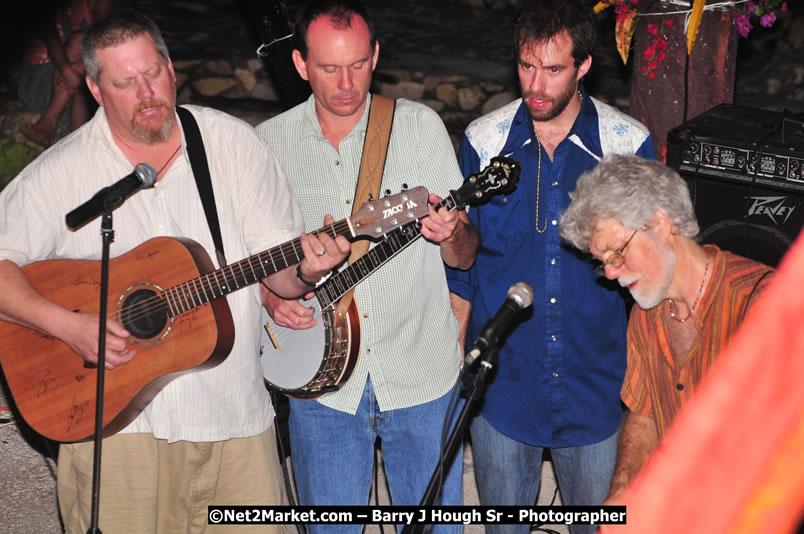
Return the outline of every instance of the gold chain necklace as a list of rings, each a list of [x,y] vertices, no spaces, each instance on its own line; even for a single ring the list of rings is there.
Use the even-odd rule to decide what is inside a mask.
[[[534,135],[536,136],[538,153],[537,180],[536,203],[535,213],[536,225],[536,231],[539,233],[545,233],[547,226],[547,221],[545,219],[543,228],[539,228],[539,219],[540,197],[540,179],[541,175],[542,153],[542,147],[538,135],[536,135],[534,129]]]
[[[539,228],[540,195],[540,182],[542,158],[542,146],[539,138],[534,129],[534,136],[536,137],[538,153],[537,176],[536,206],[535,210],[536,230],[538,233],[542,233],[546,232],[547,226],[547,219],[545,218],[543,227]],[[579,89],[578,94],[582,105],[583,102],[583,96]]]

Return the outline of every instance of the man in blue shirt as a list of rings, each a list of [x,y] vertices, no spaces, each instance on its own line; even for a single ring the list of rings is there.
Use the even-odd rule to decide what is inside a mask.
[[[448,275],[458,318],[467,324],[467,342],[471,342],[504,301],[508,287],[521,280],[531,286],[535,296],[532,308],[519,316],[523,319],[502,343],[496,375],[487,392],[480,414],[473,420],[471,430],[476,473],[482,505],[533,505],[538,494],[543,448],[550,448],[564,504],[597,505],[606,498],[615,459],[617,432],[623,416],[619,395],[626,364],[626,307],[618,289],[599,277],[588,258],[575,254],[559,237],[558,217],[568,204],[578,176],[595,166],[605,154],[622,153],[654,158],[651,138],[644,125],[588,95],[580,82],[591,66],[591,54],[597,42],[597,24],[590,9],[573,0],[531,0],[524,5],[514,23],[514,40],[521,91],[523,97],[469,124],[459,152],[459,163],[465,176],[479,171],[496,155],[510,156],[523,164],[518,190],[469,212],[470,219],[481,232],[481,244],[475,265],[468,271],[450,269]],[[488,532],[528,532],[528,525],[487,525]],[[595,526],[573,526],[573,533],[595,531]]]

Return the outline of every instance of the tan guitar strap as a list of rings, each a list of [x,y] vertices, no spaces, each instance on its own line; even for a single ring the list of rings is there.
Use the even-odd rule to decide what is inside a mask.
[[[371,198],[378,199],[388,148],[396,101],[380,95],[372,95],[367,127],[353,207],[352,215],[356,214],[362,205]],[[368,251],[370,241],[363,239],[352,243],[349,259],[350,264]],[[336,318],[343,318],[352,302],[354,291],[354,287],[342,297],[336,308]]]

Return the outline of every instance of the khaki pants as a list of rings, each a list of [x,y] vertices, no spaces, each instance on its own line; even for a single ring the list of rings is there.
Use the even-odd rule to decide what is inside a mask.
[[[278,505],[282,503],[281,477],[273,425],[259,436],[210,443],[178,442],[170,444],[149,434],[118,434],[103,440],[102,453],[99,516],[99,529],[105,533],[148,534],[247,532],[284,533],[284,527],[275,525],[232,526],[208,524],[207,505]],[[58,492],[60,508],[67,534],[84,534],[90,525],[93,454],[93,443],[88,442],[60,445],[58,463]]]

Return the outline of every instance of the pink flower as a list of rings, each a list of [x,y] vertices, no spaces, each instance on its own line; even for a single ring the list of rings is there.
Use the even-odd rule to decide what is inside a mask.
[[[753,14],[756,8],[755,4],[753,1],[749,1],[744,4],[749,14]]]
[[[639,0],[631,0],[631,3],[635,6],[637,5]]]
[[[773,25],[776,19],[776,15],[773,11],[764,15],[760,19],[760,25],[767,28]]]
[[[648,64],[649,69],[654,70],[658,67],[658,63],[655,59]]]
[[[648,69],[647,65],[645,66],[643,66],[642,70],[642,74],[645,75],[647,74]]]
[[[668,41],[665,39],[661,39],[657,44],[657,48],[663,50],[665,50],[666,49],[668,45]]]
[[[664,26],[669,29],[673,27],[673,20],[669,18],[667,18],[664,22]]]
[[[649,80],[650,79],[654,79],[656,76],[655,72],[651,71],[648,75]]]
[[[750,23],[750,17],[748,14],[740,13],[733,11],[732,12],[733,19],[738,31],[743,38],[747,37],[752,27]]]
[[[781,6],[781,11],[783,12],[787,12],[788,8],[787,6],[787,2],[783,2]]]
[[[657,55],[657,57],[658,61],[662,61],[665,60],[666,56],[666,53],[663,51],[659,51]]]
[[[658,28],[656,24],[648,24],[647,28],[647,32],[654,36],[658,35]]]

